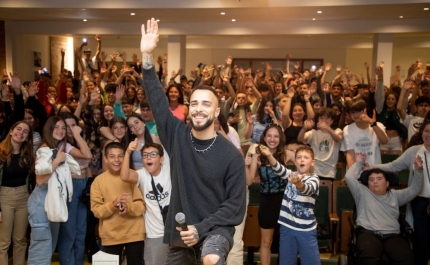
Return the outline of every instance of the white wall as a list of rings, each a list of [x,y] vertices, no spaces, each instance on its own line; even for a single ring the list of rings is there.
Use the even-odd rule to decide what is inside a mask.
[[[17,71],[20,73],[22,81],[30,81],[34,80],[34,72],[40,69],[40,67],[34,67],[34,59],[33,52],[36,51],[41,53],[42,63],[42,67],[46,66],[50,69],[50,53],[49,36],[39,35],[19,34],[14,41],[13,59],[13,63],[14,67],[13,71]]]

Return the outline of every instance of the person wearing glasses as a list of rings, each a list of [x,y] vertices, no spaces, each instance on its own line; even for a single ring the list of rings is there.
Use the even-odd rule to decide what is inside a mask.
[[[146,211],[144,215],[146,233],[147,237],[144,249],[144,259],[146,265],[164,265],[169,247],[168,244],[163,244],[164,228],[164,223],[170,201],[171,188],[170,167],[170,160],[168,155],[160,144],[154,143],[146,143],[142,149],[142,162],[144,167],[136,171],[129,169],[128,163],[130,155],[136,152],[140,146],[138,138],[130,143],[126,151],[126,155],[123,162],[120,175],[122,180],[130,183],[137,184],[142,193],[146,206]]]

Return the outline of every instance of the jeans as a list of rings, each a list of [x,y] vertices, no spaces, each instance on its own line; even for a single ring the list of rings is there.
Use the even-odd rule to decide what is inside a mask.
[[[121,264],[121,258],[123,249],[125,248],[125,250],[127,261],[127,265],[143,265],[144,263],[144,259],[143,255],[144,251],[144,241],[139,241],[135,242],[127,243],[116,245],[104,246],[104,252],[108,253],[109,254],[118,255],[119,257],[119,263],[117,264]]]
[[[281,225],[280,232],[280,247],[279,251],[280,255],[280,265],[297,265],[297,255],[300,254],[300,260],[302,265],[313,265],[320,264],[320,258],[317,239],[317,229],[309,231],[300,231],[294,230],[283,225]]]
[[[0,225],[0,264],[8,264],[8,250],[11,242],[11,238],[13,238],[13,265],[25,265],[25,256],[27,245],[26,232],[28,224],[28,214],[27,203],[29,195],[28,193],[27,184],[19,187],[0,187],[0,201],[2,209],[2,215],[3,221]]]
[[[48,184],[43,184],[41,185],[37,185],[29,198],[28,203],[29,223],[31,227],[31,235],[30,244],[28,252],[28,265],[50,265],[52,255],[55,250],[57,242],[60,225],[60,223],[49,222],[44,207],[45,200],[48,189]]]
[[[80,199],[81,196],[86,186],[87,178],[72,178],[73,186],[73,194],[71,202],[67,202],[68,212],[68,222],[60,223],[60,227],[58,245],[59,260],[61,265],[84,265],[85,246],[85,242],[87,219],[87,207]]]

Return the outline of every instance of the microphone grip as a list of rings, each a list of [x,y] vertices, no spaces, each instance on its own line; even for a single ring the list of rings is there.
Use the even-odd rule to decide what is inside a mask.
[[[188,231],[187,225],[185,221],[184,223],[178,223],[182,230],[183,231]]]

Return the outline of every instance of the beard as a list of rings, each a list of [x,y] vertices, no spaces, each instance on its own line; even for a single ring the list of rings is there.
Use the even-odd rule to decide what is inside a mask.
[[[204,123],[205,124],[199,125],[194,124],[193,120],[191,117],[190,121],[192,128],[197,131],[203,131],[208,128],[212,123],[213,125],[214,120],[213,118],[211,119],[207,118],[209,119]]]

